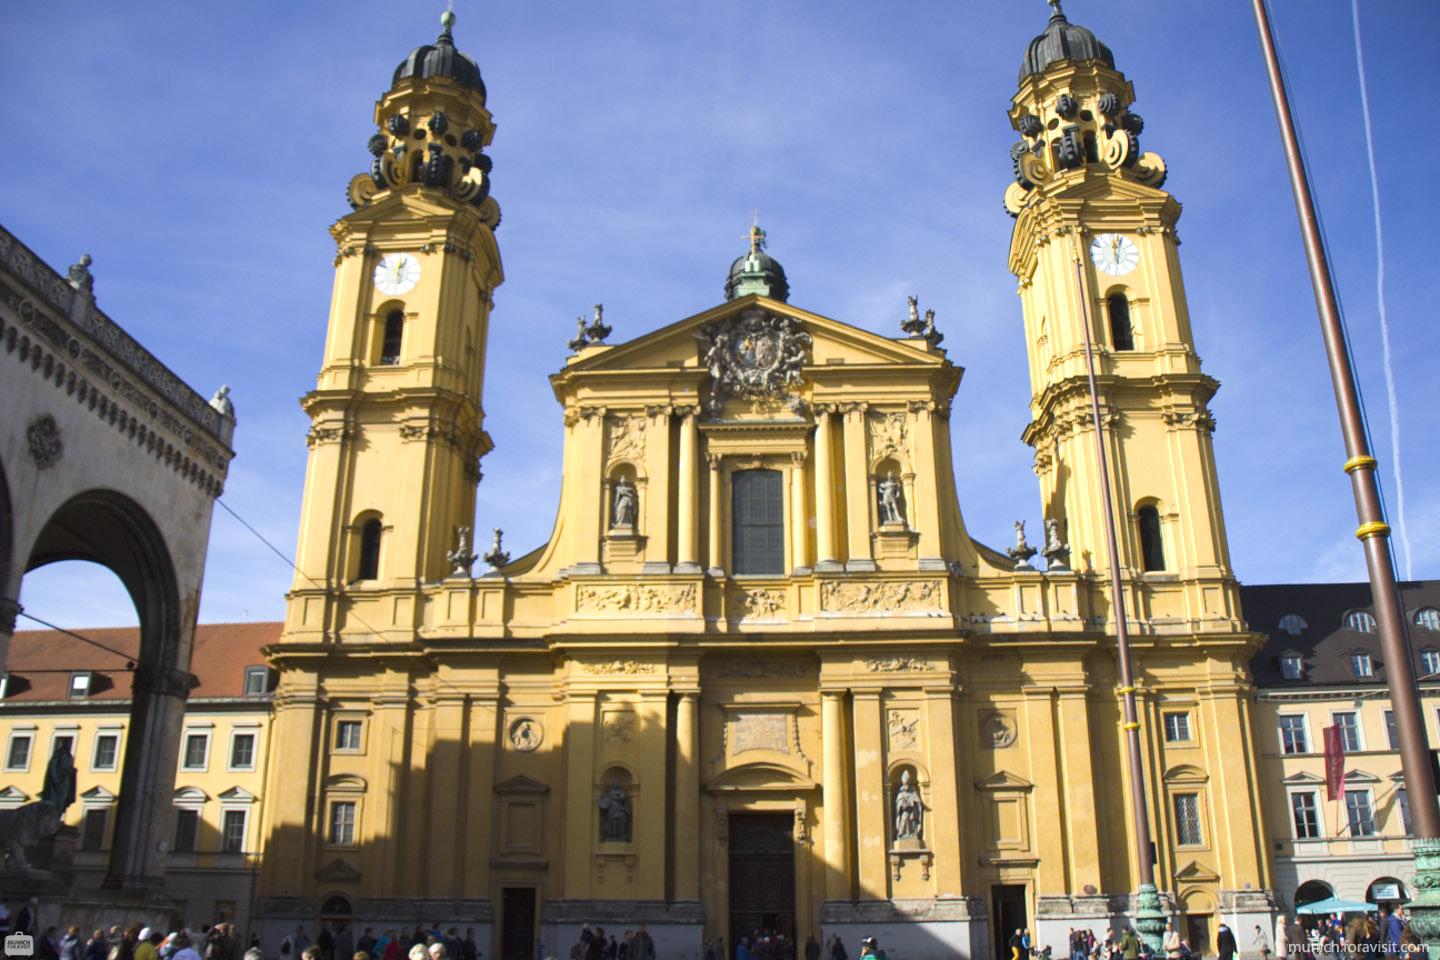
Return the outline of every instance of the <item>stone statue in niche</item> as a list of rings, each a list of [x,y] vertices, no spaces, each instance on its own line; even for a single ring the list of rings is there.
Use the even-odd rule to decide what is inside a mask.
[[[609,788],[599,799],[599,808],[601,817],[600,838],[602,842],[629,842],[631,838],[631,814],[628,795],[618,779],[613,779]]]
[[[918,841],[921,837],[923,821],[923,805],[917,786],[912,783],[911,772],[906,770],[902,772],[900,785],[896,794],[894,804],[895,818],[894,827],[896,841],[909,840]]]
[[[881,523],[885,525],[904,525],[905,521],[902,484],[892,470],[888,475],[879,481],[878,490],[879,508]]]
[[[626,477],[622,476],[615,483],[612,500],[612,528],[633,529],[636,520],[638,501],[636,488]]]

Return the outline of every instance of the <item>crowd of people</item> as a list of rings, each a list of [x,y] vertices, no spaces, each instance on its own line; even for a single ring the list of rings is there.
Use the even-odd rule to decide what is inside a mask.
[[[23,934],[33,937],[33,956],[41,960],[264,960],[258,941],[254,936],[243,950],[234,923],[205,924],[194,930],[178,924],[179,929],[168,932],[135,923],[123,928],[119,925],[85,931],[76,924],[63,928],[53,925],[38,929],[39,903],[32,897],[12,916],[4,904],[0,902],[0,935]]]
[[[1275,953],[1279,956],[1298,954],[1309,960],[1343,953],[1380,954],[1392,957],[1403,956],[1411,960],[1428,960],[1428,952],[1423,941],[1410,926],[1408,915],[1402,909],[1382,907],[1375,913],[1355,913],[1347,922],[1341,914],[1333,914],[1319,919],[1318,923],[1300,931],[1293,931],[1282,915],[1277,923]],[[1257,936],[1263,939],[1264,931],[1257,927]]]

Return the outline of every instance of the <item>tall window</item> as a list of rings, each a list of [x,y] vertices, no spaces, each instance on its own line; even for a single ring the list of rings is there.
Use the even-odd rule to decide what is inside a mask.
[[[115,770],[117,764],[119,735],[102,733],[97,735],[94,744],[92,770]]]
[[[82,825],[81,849],[87,851],[99,851],[103,849],[104,845],[108,815],[107,808],[86,810]]]
[[[176,828],[174,846],[174,851],[178,853],[195,853],[199,819],[199,811],[192,809],[177,809],[176,814]]]
[[[345,846],[354,845],[355,838],[356,803],[352,801],[336,801],[331,804],[329,827],[329,841],[330,845]]]
[[[403,340],[404,322],[403,312],[397,310],[390,313],[386,319],[380,362],[383,365],[393,365],[398,364]]]
[[[1144,571],[1160,571],[1165,569],[1165,563],[1161,535],[1161,525],[1158,511],[1154,505],[1144,505],[1137,510],[1137,521],[1140,539],[1143,567]]]
[[[1165,742],[1187,742],[1191,740],[1189,717],[1188,713],[1168,713],[1164,715]]]
[[[1288,754],[1301,754],[1309,752],[1308,738],[1303,715],[1282,715],[1278,717],[1283,753]]]
[[[190,733],[186,735],[182,763],[183,770],[204,770],[207,765],[208,757],[209,735],[205,733]]]
[[[229,853],[239,853],[245,850],[247,811],[243,810],[227,810],[223,812],[222,827],[222,852]]]
[[[1371,799],[1369,790],[1348,790],[1344,793],[1349,830],[1352,837],[1369,837],[1376,834]]]
[[[229,768],[239,770],[254,769],[256,734],[247,732],[242,734],[237,732],[232,736]]]
[[[1400,813],[1403,833],[1408,836],[1412,833],[1410,806],[1408,800],[1408,793],[1404,786],[1397,788],[1396,795],[1396,803]]]
[[[360,720],[338,720],[335,727],[335,750],[349,752],[360,751],[362,743],[361,739],[362,729]]]
[[[1198,794],[1192,793],[1175,794],[1173,799],[1176,827],[1176,841],[1178,845],[1199,845],[1203,843],[1199,811]]]
[[[11,738],[6,759],[6,770],[28,770],[32,743],[32,738],[28,735],[14,734]]]
[[[378,569],[382,532],[382,524],[378,518],[371,518],[364,523],[361,533],[361,541],[357,580],[378,580]]]
[[[738,575],[784,575],[783,507],[781,473],[773,470],[747,470],[734,473],[732,477],[733,557],[734,572]]]
[[[1385,710],[1384,715],[1385,725],[1388,745],[1390,750],[1399,750],[1398,734],[1394,712],[1391,710]]]
[[[1134,339],[1127,298],[1123,293],[1116,293],[1107,298],[1107,304],[1110,322],[1112,341],[1115,351],[1134,351]]]
[[[1299,792],[1291,794],[1290,800],[1295,839],[1315,839],[1321,837],[1318,800],[1316,792]]]
[[[1337,712],[1332,715],[1333,722],[1338,726],[1342,744],[1347,754],[1358,752],[1363,749],[1359,723],[1357,714],[1353,712]]]
[[[1352,672],[1357,679],[1367,679],[1373,677],[1373,662],[1369,653],[1356,653],[1349,656]]]

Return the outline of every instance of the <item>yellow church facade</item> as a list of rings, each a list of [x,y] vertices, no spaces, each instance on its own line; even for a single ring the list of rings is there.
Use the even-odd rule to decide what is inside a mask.
[[[728,275],[725,302],[613,346],[599,308],[551,382],[564,435],[563,486],[551,540],[513,560],[495,544],[480,575],[471,530],[484,433],[483,388],[492,293],[503,280],[486,148],[495,132],[478,66],[445,33],[404,60],[376,108],[371,170],[350,182],[351,213],[337,222],[334,296],[318,385],[302,402],[313,421],[296,565],[282,636],[267,654],[278,673],[258,906],[268,940],[322,917],[371,927],[472,926],[489,957],[565,956],[585,923],[619,934],[644,922],[666,960],[768,929],[794,938],[877,935],[892,957],[992,956],[1018,926],[1062,952],[1069,927],[1108,931],[1132,910],[1139,852],[1133,836],[1086,357],[1093,356],[1120,531],[1157,878],[1167,907],[1198,946],[1222,919],[1240,931],[1269,918],[1272,879],[1261,827],[1247,662],[1259,643],[1243,622],[1225,538],[1206,403],[1218,385],[1201,371],[1189,326],[1163,161],[1139,150],[1133,91],[1095,36],[1057,13],[1029,49],[1010,120],[1020,133],[1006,205],[1017,221],[1011,250],[1030,353],[1031,426],[1045,531],[1035,548],[989,549],[969,537],[955,478],[977,451],[953,450],[949,419],[967,416],[959,368],[917,308],[890,337],[788,303],[788,283],[758,229]]]

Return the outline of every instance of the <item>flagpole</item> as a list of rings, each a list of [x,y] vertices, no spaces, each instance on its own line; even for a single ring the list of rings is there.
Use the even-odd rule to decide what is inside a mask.
[[[1127,619],[1125,610],[1115,511],[1111,490],[1107,453],[1105,448],[1082,261],[1078,255],[1074,261],[1085,349],[1085,355],[1105,530],[1111,592],[1112,620],[1115,627],[1122,697],[1132,828],[1135,838],[1138,885],[1135,918],[1140,933],[1157,953],[1163,948],[1165,918],[1154,877],[1153,843],[1144,778],[1143,759]]]
[[[1324,343],[1326,348],[1347,459],[1343,468],[1350,478],[1359,526],[1355,535],[1363,543],[1389,691],[1395,716],[1403,773],[1411,809],[1416,872],[1410,906],[1414,931],[1430,943],[1440,942],[1440,809],[1403,614],[1376,475],[1377,462],[1370,450],[1353,369],[1339,313],[1335,287],[1320,235],[1319,223],[1278,58],[1265,0],[1252,0],[1260,41],[1281,133]]]

